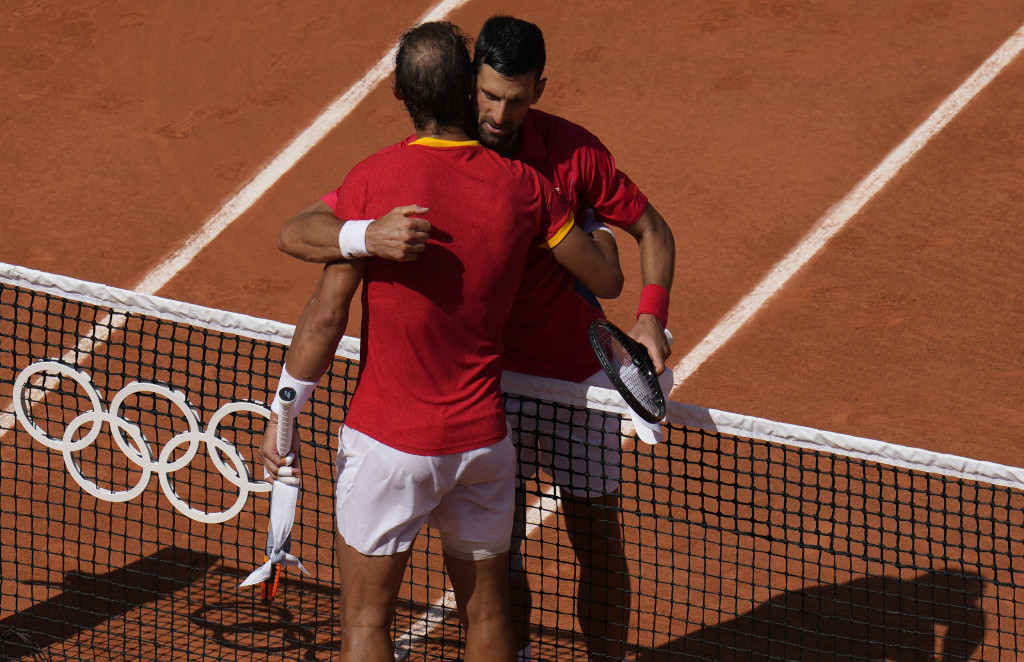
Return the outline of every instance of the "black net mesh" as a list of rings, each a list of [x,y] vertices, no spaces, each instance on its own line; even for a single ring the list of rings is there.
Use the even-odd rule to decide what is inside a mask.
[[[312,575],[287,570],[274,604],[261,603],[258,589],[239,589],[239,582],[264,559],[268,501],[252,459],[265,416],[257,406],[225,407],[231,403],[267,403],[284,357],[284,344],[63,297],[4,282],[0,286],[0,492],[1,510],[0,659],[49,660],[329,660],[344,633],[335,608],[333,483],[335,438],[355,383],[358,364],[340,357],[297,421],[305,440],[305,476],[292,547]],[[623,436],[616,497],[586,500],[553,488],[550,477],[572,461],[552,451],[535,467],[522,463],[523,573],[532,595],[529,630],[535,660],[586,660],[588,653],[621,649],[625,659],[702,661],[1017,660],[1024,628],[1024,491],[891,466],[879,462],[728,434],[673,420],[671,408],[663,443],[652,447]],[[455,660],[461,658],[460,622],[442,570],[439,540],[427,529],[419,537],[399,600],[394,636],[400,660]],[[617,415],[535,397],[509,396],[514,426],[522,431],[621,425]]]

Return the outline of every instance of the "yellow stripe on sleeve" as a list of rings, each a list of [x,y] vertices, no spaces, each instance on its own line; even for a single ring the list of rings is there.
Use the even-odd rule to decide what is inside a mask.
[[[550,238],[541,245],[544,247],[550,249],[558,245],[572,229],[575,224],[574,214],[570,210],[567,222]]]

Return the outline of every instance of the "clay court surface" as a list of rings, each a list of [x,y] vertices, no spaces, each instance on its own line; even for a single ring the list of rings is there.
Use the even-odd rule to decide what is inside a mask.
[[[670,324],[676,339],[672,366],[685,357],[810,231],[1024,24],[1024,5],[1017,0],[723,0],[557,3],[468,0],[449,16],[472,35],[491,14],[507,10],[541,25],[549,46],[548,87],[538,107],[579,122],[597,134],[674,228],[678,249]],[[0,261],[132,289],[207,222],[333,101],[357,82],[432,5],[424,2],[344,3],[317,1],[217,3],[42,2],[14,0],[0,8],[0,74],[5,92],[0,97]],[[1020,223],[1024,188],[1024,58],[1015,58],[920,149],[768,303],[675,390],[673,400],[1017,466],[1024,446],[1024,224]],[[376,86],[346,117],[156,293],[161,296],[293,323],[314,284],[319,268],[277,253],[274,241],[281,223],[340,182],[354,162],[410,133],[407,119],[385,84]],[[620,234],[627,287],[621,298],[606,305],[612,321],[630,324],[640,290],[635,246]]]
[[[454,1],[448,17],[473,35],[488,16],[505,10],[539,23],[548,39],[548,86],[539,108],[574,119],[597,134],[674,228],[678,254],[670,324],[676,339],[671,366],[690,365],[672,400],[1020,467],[1024,441],[1024,227],[1020,222],[1024,185],[1024,57],[1006,57],[989,83],[965,94],[962,87],[1023,28],[1024,5],[1017,0],[715,0],[561,3]],[[272,166],[279,154],[379,62],[402,32],[436,6],[432,3],[242,2],[12,2],[0,7],[0,154],[0,261],[124,288],[147,290],[161,273],[170,280],[149,290],[163,297],[294,323],[320,271],[277,252],[274,242],[282,222],[337,185],[355,162],[410,133],[409,122],[385,83],[374,86],[335,126],[286,167]],[[804,581],[806,540],[775,535],[764,491],[749,489],[752,533],[768,526],[770,570],[751,594],[755,622],[783,588],[800,597],[808,585],[855,592],[893,569],[873,564],[871,551],[851,550],[829,575]],[[716,538],[678,524],[678,541],[696,541],[654,564],[656,589],[677,583],[699,596],[729,574],[730,531]],[[730,485],[746,485],[747,466],[709,440],[741,480],[699,476],[692,442],[632,453],[639,476],[675,452],[688,453],[679,473],[656,476],[650,484],[690,500],[717,497],[728,515]],[[824,220],[833,219],[853,198],[858,205],[839,231],[815,251],[793,277],[771,286],[755,313],[726,338],[722,323]],[[253,565],[252,514],[244,514],[240,567],[222,568],[185,592],[203,608],[189,618],[219,625],[234,606],[236,576]],[[640,292],[636,248],[620,233],[627,289],[606,307],[613,322],[630,325]],[[912,572],[931,565],[916,557],[902,571],[915,615],[925,600],[941,606],[942,583]],[[111,578],[164,566],[187,552],[187,541],[141,558],[134,565],[107,558]],[[904,164],[884,167],[909,137],[918,135],[952,99],[963,102],[941,128],[927,134]],[[935,539],[957,539],[953,516],[900,551],[932,560]],[[333,606],[330,579],[297,597],[329,615]],[[978,500],[1016,515],[989,519],[1018,527],[1019,500],[997,505],[985,492]],[[307,537],[330,531],[330,505],[305,513],[326,521],[302,529]],[[109,530],[108,512],[87,499],[82,516]],[[201,569],[223,551],[216,543],[188,560]],[[330,534],[313,560],[330,576]],[[648,572],[653,553],[641,531],[636,553]],[[627,520],[650,503],[643,479]],[[557,579],[570,566],[551,561],[537,575]],[[171,572],[160,591],[182,593],[182,579]],[[1019,599],[997,607],[1016,627]],[[37,473],[61,460],[38,448]],[[199,231],[224,218],[223,232],[197,241]],[[199,247],[193,258],[167,265],[181,247]],[[329,618],[297,629],[299,639],[308,627],[330,636]],[[686,624],[715,623],[715,615],[685,614]],[[897,544],[884,540],[877,557],[889,563]],[[821,493],[805,486],[814,497],[796,504],[816,512]],[[1012,656],[1017,634],[995,629]],[[864,181],[881,172],[885,182],[865,195]],[[409,594],[415,611],[436,598]],[[907,498],[887,501],[893,509],[921,495],[914,487]],[[170,532],[203,527],[177,519]],[[91,554],[95,541],[86,534],[78,543]],[[837,495],[855,474],[835,480]],[[1008,573],[1019,550],[1007,547]],[[1018,591],[1012,581],[992,590]],[[159,524],[130,516],[142,528]],[[795,499],[782,484],[776,496]]]

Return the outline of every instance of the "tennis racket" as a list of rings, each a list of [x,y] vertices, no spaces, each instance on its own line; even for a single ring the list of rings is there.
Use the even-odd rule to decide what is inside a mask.
[[[645,346],[629,337],[626,333],[606,319],[593,321],[589,328],[588,334],[593,349],[610,381],[625,401],[641,418],[650,423],[658,423],[666,414],[666,402],[652,361]]]
[[[278,421],[276,433],[276,442],[279,455],[283,457],[291,451],[291,439],[293,424],[293,406],[296,396],[296,391],[288,386],[280,390],[277,397],[279,406]],[[267,603],[273,602],[279,585],[281,570],[280,566],[275,563],[271,570],[271,578],[263,583],[261,589],[262,600]],[[267,559],[275,549],[275,542],[272,529],[268,528],[268,538],[266,550]],[[290,540],[286,540],[283,548],[286,552],[290,551]]]

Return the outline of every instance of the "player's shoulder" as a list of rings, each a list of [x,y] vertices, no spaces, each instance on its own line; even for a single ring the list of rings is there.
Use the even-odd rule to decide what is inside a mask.
[[[521,185],[526,184],[535,185],[542,188],[548,186],[554,187],[550,181],[537,170],[526,162],[516,159],[511,159],[499,156],[492,152],[500,160],[500,167],[506,169],[510,177],[519,181]]]
[[[375,177],[379,173],[395,167],[405,159],[408,152],[407,147],[412,141],[408,138],[400,142],[389,145],[363,158],[352,167],[349,173],[350,178],[355,177]]]
[[[527,117],[531,128],[543,137],[549,149],[561,147],[567,149],[590,146],[605,149],[599,138],[584,126],[560,116],[545,112],[535,108],[531,108]]]
[[[402,154],[404,149],[416,139],[416,135],[414,134],[399,142],[391,144],[379,150],[364,160],[376,160],[381,159],[386,160]]]

